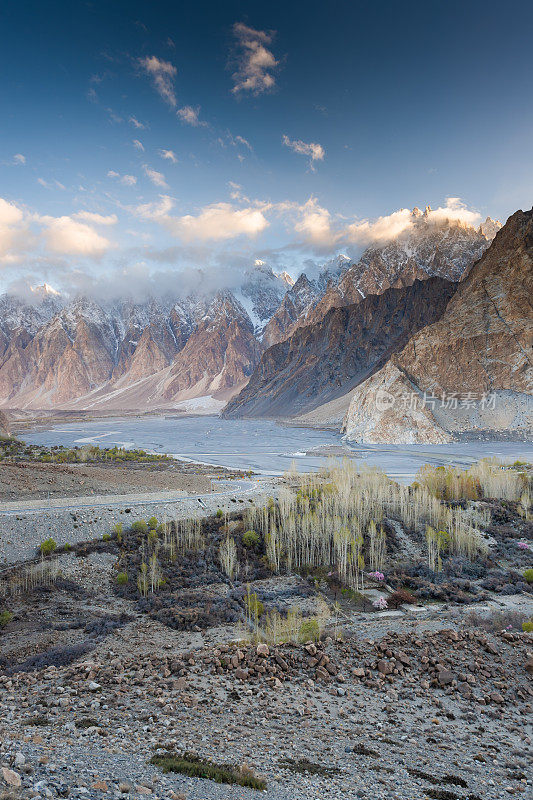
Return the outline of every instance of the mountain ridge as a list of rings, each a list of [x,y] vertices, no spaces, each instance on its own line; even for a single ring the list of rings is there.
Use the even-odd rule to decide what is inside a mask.
[[[497,234],[492,244],[461,283],[440,319],[417,334],[375,374],[355,390],[342,428],[350,441],[382,442],[387,441],[432,443],[452,440],[454,435],[467,431],[531,431],[533,427],[533,366],[531,356],[533,345],[533,210],[525,212],[517,210]],[[419,402],[426,396],[448,398],[446,402],[426,404]],[[407,392],[418,401],[416,409],[401,400]]]

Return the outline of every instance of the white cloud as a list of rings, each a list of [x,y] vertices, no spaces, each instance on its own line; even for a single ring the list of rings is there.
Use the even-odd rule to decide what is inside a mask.
[[[365,244],[372,242],[381,243],[385,241],[394,239],[411,227],[413,223],[412,212],[407,209],[400,209],[388,215],[381,216],[372,221],[364,220],[355,222],[348,226],[346,230],[346,236],[347,240],[354,243]]]
[[[142,204],[130,210],[138,217],[149,220],[159,220],[162,218],[167,216],[172,209],[174,205],[172,198],[167,195],[161,195],[158,202]]]
[[[40,176],[37,181],[43,188],[51,189],[55,187],[61,190],[66,190],[65,185],[55,179],[53,182],[48,182]]]
[[[454,221],[473,226],[479,225],[482,219],[482,215],[478,212],[467,208],[466,204],[459,197],[451,197],[446,199],[445,206],[432,209],[428,207],[427,216],[428,221],[438,223],[449,221]]]
[[[23,154],[19,153],[18,153],[13,156],[13,160],[15,164],[20,165],[25,165],[26,163],[26,158]]]
[[[24,212],[15,204],[0,198],[0,263],[8,266],[17,263],[20,259],[23,253],[30,245],[31,236],[26,224],[24,222]]]
[[[125,174],[121,176],[120,173],[115,170],[108,170],[107,177],[114,179],[118,179],[123,185],[128,186],[134,186],[137,182],[137,178],[133,175],[129,174]]]
[[[239,135],[238,135],[236,136],[235,137],[235,141],[240,144],[244,146],[251,151],[253,150],[253,149],[250,143],[243,137]]]
[[[411,229],[418,218],[414,216],[411,210],[404,208],[387,215],[381,216],[371,221],[365,220],[354,222],[346,228],[345,236],[347,241],[360,244],[379,243],[394,239]],[[422,218],[429,224],[443,224],[447,222],[456,223],[476,228],[482,220],[481,214],[468,208],[459,197],[446,198],[445,206],[432,209],[428,206]]]
[[[99,234],[89,225],[78,221],[69,216],[55,217],[46,216],[40,218],[40,222],[45,226],[44,239],[48,248],[54,253],[65,255],[83,256],[99,258],[111,247],[111,242]]]
[[[167,184],[164,175],[156,170],[150,167],[146,164],[144,164],[143,169],[146,175],[153,184],[161,188],[167,188]]]
[[[85,211],[81,211],[74,214],[73,217],[84,222],[100,225],[109,226],[117,224],[118,219],[115,213],[107,216],[93,212]]]
[[[309,164],[311,169],[314,170],[314,161],[323,161],[325,154],[324,148],[319,143],[307,143],[301,140],[291,140],[287,135],[283,135],[282,140],[283,144],[297,153],[309,157]]]
[[[177,163],[178,160],[173,150],[160,149],[162,150],[159,150],[159,154],[162,158],[170,161],[173,163]]]
[[[241,52],[237,71],[233,74],[234,84],[232,92],[236,94],[247,92],[258,95],[273,89],[275,85],[275,79],[272,73],[279,64],[271,51],[267,47],[272,41],[273,35],[264,31],[256,30],[241,23],[234,23],[233,32]]]
[[[129,122],[137,129],[139,129],[144,130],[146,126],[138,120],[135,116],[131,115],[129,118]]]
[[[181,108],[177,110],[177,114],[182,121],[190,125],[195,127],[202,126],[206,126],[207,123],[199,120],[200,106],[194,107],[189,105]]]
[[[262,232],[269,224],[262,210],[253,207],[237,208],[229,203],[221,202],[204,207],[198,215],[187,215],[180,217],[171,217],[165,214],[159,219],[171,233],[185,241],[198,240],[202,241],[215,240],[219,241],[233,238],[241,235],[252,237]]]
[[[339,238],[339,234],[332,230],[330,211],[320,206],[316,198],[312,196],[304,205],[298,208],[298,213],[297,220],[294,225],[294,229],[303,239],[307,243],[315,247],[324,248],[331,248]]]
[[[135,148],[142,152],[144,152],[145,149],[143,144],[138,139],[134,139],[132,142]]]
[[[21,222],[23,218],[23,211],[14,204],[0,197],[0,226],[9,226],[17,224]]]
[[[175,107],[177,104],[174,87],[174,81],[177,74],[177,68],[170,62],[160,59],[154,56],[139,59],[139,64],[151,78],[158,93],[171,107]]]

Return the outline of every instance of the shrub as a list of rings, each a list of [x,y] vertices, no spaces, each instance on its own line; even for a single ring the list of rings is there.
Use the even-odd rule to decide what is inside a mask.
[[[252,530],[248,530],[243,534],[242,539],[243,546],[249,549],[256,548],[260,545],[261,539],[260,535],[256,531]]]
[[[156,529],[158,525],[158,521],[156,517],[152,516],[148,521],[148,525],[151,531]]]
[[[0,629],[2,629],[7,626],[12,619],[14,615],[10,612],[6,610],[5,610],[0,613]]]
[[[389,606],[396,607],[403,604],[416,604],[417,600],[415,596],[408,591],[404,589],[399,589],[391,594],[387,599]]]
[[[54,539],[50,537],[42,542],[40,546],[39,545],[39,550],[42,555],[49,555],[53,553],[56,549],[57,545]]]
[[[111,539],[111,535],[106,533],[107,534],[103,534],[102,539],[104,541],[110,541]]]
[[[263,603],[259,600],[256,593],[248,593],[245,598],[245,603],[247,611],[248,616],[251,620],[258,619],[264,612],[264,607]]]
[[[219,561],[224,572],[231,581],[236,573],[237,561],[237,551],[234,539],[228,536],[225,540],[223,540],[219,548]]]
[[[133,532],[137,533],[144,534],[148,532],[148,525],[145,520],[140,520],[133,522],[131,528]]]
[[[219,519],[223,517],[223,513],[222,509],[219,508],[216,513],[216,517],[219,518]]]
[[[117,574],[117,576],[116,580],[119,585],[124,585],[128,583],[128,577],[127,573],[123,572],[121,572]]]
[[[498,632],[504,630],[520,630],[527,618],[525,614],[515,611],[493,612],[487,615],[483,615],[471,610],[464,618],[464,624],[471,627],[478,627],[491,632]]]
[[[161,755],[154,755],[150,763],[161,768],[164,773],[173,772],[183,774],[192,777],[207,778],[218,783],[235,784],[259,790],[266,790],[266,782],[262,779],[256,777],[250,769],[226,764],[217,764],[192,753],[175,754],[169,751]]]
[[[531,569],[526,569],[523,574],[524,578],[525,579],[527,583],[533,583],[533,569],[529,568]]]
[[[523,623],[522,624],[522,629],[524,632],[533,633],[533,621],[527,621]]]
[[[310,641],[318,641],[320,634],[320,628],[318,620],[315,618],[310,618],[303,621],[300,628],[300,637],[301,641],[305,642]]]

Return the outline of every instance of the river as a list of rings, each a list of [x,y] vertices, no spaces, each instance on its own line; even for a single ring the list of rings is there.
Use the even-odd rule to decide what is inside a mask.
[[[267,475],[281,474],[295,461],[299,471],[316,470],[325,465],[327,455],[347,455],[367,464],[379,467],[392,477],[405,482],[411,481],[419,467],[426,463],[439,464],[452,464],[465,467],[483,457],[496,457],[504,461],[525,460],[533,463],[533,445],[526,443],[458,443],[443,445],[346,445],[338,432],[282,425],[270,420],[229,420],[208,416],[196,417],[148,416],[139,418],[110,418],[84,423],[58,424],[46,429],[26,432],[21,436],[27,443],[69,446],[95,444],[105,447],[120,446],[170,454],[195,461],[253,471]]]

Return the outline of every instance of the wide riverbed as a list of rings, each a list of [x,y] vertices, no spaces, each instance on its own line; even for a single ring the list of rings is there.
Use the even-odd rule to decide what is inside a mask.
[[[327,455],[348,455],[362,462],[379,467],[392,477],[407,482],[411,481],[419,467],[426,463],[441,464],[453,464],[465,467],[481,458],[495,456],[505,461],[526,460],[533,463],[533,445],[526,443],[460,443],[445,445],[344,445],[340,435],[332,431],[286,426],[268,420],[227,420],[216,417],[154,417],[137,418],[114,418],[79,424],[59,424],[47,429],[23,433],[21,438],[29,443],[67,446],[95,444],[105,447],[118,445],[131,448],[136,447],[155,452],[166,453],[196,461],[254,471],[269,475],[280,475],[295,461],[299,471],[315,470],[325,465]]]

